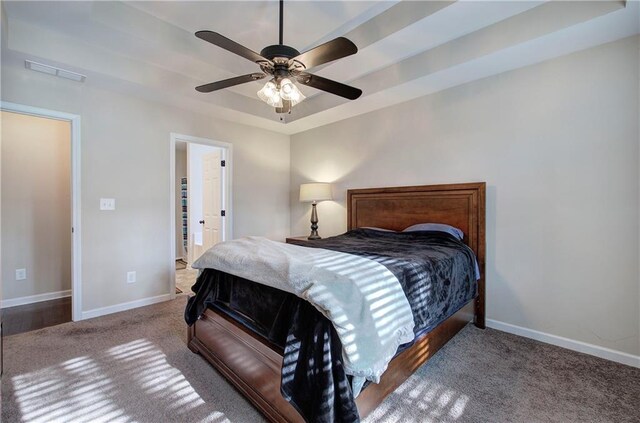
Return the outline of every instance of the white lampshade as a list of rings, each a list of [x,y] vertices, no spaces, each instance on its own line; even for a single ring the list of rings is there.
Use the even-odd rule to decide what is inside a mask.
[[[306,183],[300,185],[300,202],[307,202],[328,200],[332,200],[331,185],[328,183]]]

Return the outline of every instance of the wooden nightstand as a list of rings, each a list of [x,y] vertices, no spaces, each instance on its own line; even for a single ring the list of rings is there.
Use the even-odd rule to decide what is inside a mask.
[[[293,244],[303,245],[304,243],[313,242],[313,240],[309,240],[307,236],[296,236],[294,237],[287,237],[286,239],[286,243]]]

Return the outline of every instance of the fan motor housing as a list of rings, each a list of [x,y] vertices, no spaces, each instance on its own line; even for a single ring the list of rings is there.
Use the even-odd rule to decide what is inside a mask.
[[[295,48],[285,45],[271,45],[262,49],[260,53],[261,56],[270,60],[272,60],[277,57],[281,57],[289,59],[293,58],[301,54]]]

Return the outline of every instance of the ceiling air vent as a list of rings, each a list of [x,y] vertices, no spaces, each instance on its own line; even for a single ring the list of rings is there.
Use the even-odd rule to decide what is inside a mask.
[[[86,76],[78,73],[58,68],[29,60],[25,60],[25,68],[35,71],[44,73],[79,82],[85,82]]]

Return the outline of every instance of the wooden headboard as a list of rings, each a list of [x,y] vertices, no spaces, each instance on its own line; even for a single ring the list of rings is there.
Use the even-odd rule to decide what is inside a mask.
[[[485,182],[473,183],[358,189],[347,190],[347,230],[363,227],[377,227],[395,230],[402,230],[411,225],[419,223],[444,223],[461,229],[464,233],[464,242],[475,252],[480,269],[479,292],[475,305],[475,324],[484,329],[485,322]]]

